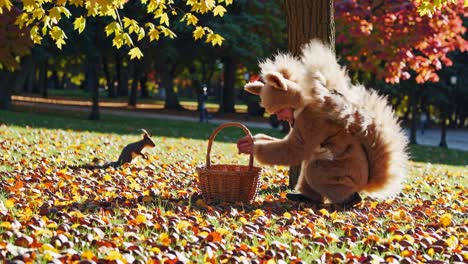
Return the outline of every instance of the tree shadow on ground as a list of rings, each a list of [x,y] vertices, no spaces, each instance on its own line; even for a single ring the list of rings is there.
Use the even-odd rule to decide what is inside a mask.
[[[207,140],[217,125],[213,124],[168,120],[145,118],[123,117],[108,115],[103,115],[101,121],[93,121],[87,120],[87,116],[82,113],[47,113],[37,114],[21,112],[4,111],[0,111],[0,124],[13,125],[13,126],[81,131],[85,131],[126,135],[139,135],[141,132],[141,127],[147,129],[153,136],[179,138],[187,138]],[[426,162],[437,164],[443,164],[459,166],[466,166],[468,158],[468,151],[426,146],[412,145],[409,147],[410,153],[410,160],[417,162]],[[239,138],[243,136],[243,132],[237,128],[227,128],[220,133],[216,140],[222,142],[234,142]],[[268,129],[263,129],[251,128],[252,134],[259,133],[263,133],[278,137],[285,136],[276,130]]]
[[[207,140],[213,131],[218,125],[214,124],[149,118],[139,117],[126,117],[111,115],[102,115],[101,120],[97,121],[87,120],[87,115],[80,113],[31,113],[7,111],[0,111],[0,124],[4,124],[14,126],[39,128],[81,131],[120,134],[141,134],[141,127],[150,132],[153,136],[179,138],[187,138]],[[245,134],[238,128],[226,128],[215,140],[225,142],[234,142]],[[253,134],[260,133],[265,133],[274,136],[281,136],[277,130],[269,129],[249,128]]]
[[[348,208],[339,205],[304,203],[306,202],[296,202],[285,199],[279,199],[268,201],[253,201],[252,203],[236,202],[228,202],[216,201],[206,202],[200,193],[196,193],[187,198],[169,198],[156,195],[152,196],[141,196],[136,199],[128,199],[121,197],[114,198],[109,200],[95,200],[91,199],[81,202],[77,202],[67,205],[56,206],[46,203],[39,208],[39,215],[44,216],[58,215],[67,212],[78,211],[82,213],[98,213],[103,211],[114,212],[119,209],[136,209],[142,205],[149,209],[178,212],[182,212],[188,210],[197,211],[202,214],[208,214],[216,212],[219,215],[228,215],[234,211],[238,212],[249,213],[256,211],[259,209],[266,212],[280,216],[287,212],[311,209],[317,211],[325,208],[329,212],[337,211],[339,212],[353,210],[360,210],[356,207]]]

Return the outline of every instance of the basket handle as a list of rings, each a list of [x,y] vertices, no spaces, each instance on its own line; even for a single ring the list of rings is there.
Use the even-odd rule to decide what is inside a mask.
[[[248,129],[248,128],[241,124],[242,123],[233,122],[229,122],[221,125],[216,128],[211,135],[209,139],[206,160],[206,164],[208,169],[210,169],[211,163],[210,156],[212,144],[215,138],[219,132],[223,129],[227,127],[238,127],[242,129],[245,133],[248,136],[253,140],[251,133]],[[250,154],[249,165],[249,171],[251,171],[253,166],[253,153]]]

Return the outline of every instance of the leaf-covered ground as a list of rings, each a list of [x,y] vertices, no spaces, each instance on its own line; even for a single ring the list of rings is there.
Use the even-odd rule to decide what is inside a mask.
[[[353,210],[336,212],[322,208],[315,208],[286,200],[288,176],[286,167],[263,168],[260,194],[252,204],[207,204],[201,199],[195,167],[205,162],[207,139],[214,126],[150,120],[116,120],[111,118],[98,124],[74,119],[1,112],[0,119],[0,261],[35,263],[59,262],[104,263],[246,263],[376,262],[403,263],[440,261],[447,262],[468,262],[467,177],[466,152],[442,152],[434,148],[416,149],[415,154],[431,152],[459,166],[450,166],[419,162],[411,162],[410,176],[402,194],[394,199],[379,201],[367,198]],[[122,146],[139,139],[138,130],[141,126],[147,128],[154,134],[155,148],[147,150],[150,160],[136,159],[131,165],[116,169],[89,170],[69,167],[89,163],[95,158],[107,161],[116,160]],[[247,163],[246,157],[237,155],[232,142],[239,136],[232,131],[220,135],[214,145],[212,163]]]

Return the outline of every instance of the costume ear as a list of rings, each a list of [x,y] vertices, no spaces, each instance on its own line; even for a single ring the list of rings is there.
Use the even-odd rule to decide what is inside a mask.
[[[251,82],[247,83],[244,87],[244,90],[253,94],[259,95],[261,90],[264,85],[262,82],[258,81],[253,81],[255,82]]]
[[[285,81],[286,79],[278,72],[269,72],[271,73],[267,73],[264,78],[266,82],[267,83],[280,90],[287,91],[287,89],[288,89]]]

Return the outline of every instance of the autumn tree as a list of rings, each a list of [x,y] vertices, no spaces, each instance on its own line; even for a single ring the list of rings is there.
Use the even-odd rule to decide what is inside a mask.
[[[397,83],[401,80],[405,80],[414,77],[417,83],[423,83],[427,81],[439,81],[437,71],[444,66],[451,66],[452,62],[448,56],[449,52],[457,50],[464,51],[468,50],[468,42],[462,37],[466,30],[462,18],[465,14],[462,0],[449,4],[443,9],[435,12],[432,17],[426,16],[421,17],[418,13],[418,6],[412,1],[403,0],[393,1],[376,1],[381,3],[376,6],[375,1],[365,0],[355,0],[351,1],[337,1],[335,6],[337,30],[337,43],[340,47],[340,54],[346,60],[348,68],[361,76],[360,80],[383,80],[389,83]]]
[[[451,3],[455,3],[458,1],[456,0],[414,0],[418,5],[418,11],[419,15],[423,16],[426,15],[430,17],[431,16],[436,12],[439,10],[441,10]],[[464,7],[468,7],[468,0],[464,0]]]
[[[141,22],[128,15],[124,17],[123,12],[127,5],[133,4],[134,1],[120,0],[89,0],[85,1],[71,0],[62,0],[56,1],[46,0],[42,1],[26,0],[20,1],[0,0],[0,12],[2,18],[9,12],[21,10],[11,22],[19,27],[17,31],[24,35],[24,31],[28,31],[33,43],[40,44],[46,39],[51,39],[60,50],[65,45],[69,35],[63,28],[63,21],[73,21],[74,29],[80,33],[84,31],[89,24],[88,20],[101,19],[107,23],[102,27],[108,37],[112,38],[112,45],[118,49],[125,47],[131,59],[139,59],[144,55],[137,44],[144,38],[151,42],[157,40],[161,37],[176,38],[176,34],[171,27],[171,22],[175,20],[181,21],[191,28],[196,39],[201,39],[213,45],[221,45],[224,38],[205,25],[199,23],[198,15],[209,14],[222,17],[226,11],[226,6],[231,4],[233,0],[187,0],[180,6],[175,6],[174,1],[143,0],[139,3],[146,16],[152,18]],[[0,65],[11,64],[11,58],[0,53]],[[11,70],[17,69],[19,64],[12,64]],[[17,54],[18,58],[25,54]]]
[[[235,85],[237,80],[237,76],[236,72],[240,64],[249,69],[255,69],[257,66],[258,59],[269,56],[283,46],[283,42],[285,38],[284,16],[281,9],[281,4],[279,0],[267,1],[257,1],[237,0],[233,5],[228,14],[219,22],[206,22],[214,29],[226,38],[222,46],[216,49],[215,54],[220,58],[223,65],[223,87],[219,111],[225,113],[234,113],[236,94]]]
[[[450,52],[458,50],[462,52],[468,50],[468,41],[462,36],[466,31],[462,19],[466,14],[463,0],[453,1],[448,1],[444,8],[431,11],[431,16],[420,16],[422,3],[417,1],[383,1],[356,0],[352,1],[337,1],[335,6],[337,30],[337,43],[341,55],[354,78],[371,86],[381,80],[388,83],[398,83],[405,81],[403,86],[409,91],[409,111],[412,117],[410,139],[412,143],[416,143],[416,135],[418,108],[422,86],[418,85],[427,82],[439,82],[440,78],[437,72],[444,67],[451,67],[453,63],[449,56]]]
[[[13,7],[11,7],[3,12],[0,11],[0,88],[0,109],[9,109],[11,102],[11,94],[16,76],[12,71],[20,67],[20,62],[19,58],[29,53],[32,43],[28,37],[26,29],[21,29],[14,23],[20,14],[20,9]]]

